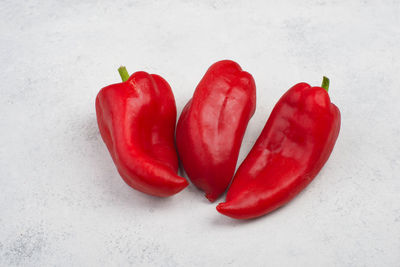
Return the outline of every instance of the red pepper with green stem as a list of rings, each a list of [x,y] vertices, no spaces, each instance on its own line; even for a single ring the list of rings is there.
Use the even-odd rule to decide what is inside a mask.
[[[275,106],[264,128],[252,149],[238,170],[228,191],[225,202],[218,205],[217,210],[224,215],[238,219],[247,219],[262,216],[280,207],[290,201],[310,183],[322,168],[332,152],[340,130],[340,111],[330,100],[328,93],[329,81],[325,76],[321,87],[312,87],[305,83],[300,83],[294,86],[283,95]]]
[[[242,70],[238,64],[229,60],[223,60],[214,64],[209,68],[197,87],[192,98],[184,108],[178,122],[176,136],[177,147],[182,164],[188,176],[197,187],[205,192],[207,198],[211,201],[216,200],[227,188],[234,174],[241,143],[248,123],[254,113],[256,105],[256,89],[253,77],[248,73]]]
[[[96,98],[96,107],[97,121],[102,138],[108,149],[120,175],[129,186],[142,192],[152,195],[162,197],[170,196],[180,191],[189,184],[185,179],[177,175],[178,167],[178,161],[174,143],[174,135],[176,119],[176,106],[172,91],[168,83],[160,76],[143,72],[136,72],[130,76],[123,66],[119,70],[123,82],[102,88]]]

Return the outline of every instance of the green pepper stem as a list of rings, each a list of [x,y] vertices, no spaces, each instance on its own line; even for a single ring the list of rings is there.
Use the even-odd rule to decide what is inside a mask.
[[[323,76],[323,79],[321,87],[324,88],[328,93],[329,87],[329,82],[330,84],[329,78],[328,78],[325,76]]]
[[[125,66],[122,66],[118,68],[118,71],[120,75],[123,82],[127,81],[128,80],[130,76]]]

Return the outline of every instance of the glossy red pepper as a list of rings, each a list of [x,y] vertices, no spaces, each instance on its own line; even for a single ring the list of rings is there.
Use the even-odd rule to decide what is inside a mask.
[[[129,77],[125,68],[119,69],[123,82],[105,87],[98,94],[96,98],[96,111],[98,124],[102,138],[108,149],[120,175],[129,186],[142,192],[155,196],[164,197],[172,195],[180,191],[189,184],[185,179],[177,175],[178,167],[178,161],[174,143],[174,135],[176,119],[176,108],[173,94],[169,85],[162,77],[144,72],[137,72]]]
[[[225,203],[221,203],[216,207],[220,213],[238,219],[246,219],[258,217],[277,209],[291,200],[313,180],[328,159],[332,151],[340,130],[340,111],[330,100],[328,93],[329,80],[324,77],[323,87],[312,87],[305,83],[299,83],[287,91],[276,104],[261,134],[249,154],[239,168],[228,191]]]
[[[227,60],[223,60],[212,65],[208,70],[198,85],[192,98],[184,108],[178,122],[176,136],[177,146],[180,158],[187,175],[196,186],[205,192],[207,198],[211,201],[216,200],[226,189],[233,177],[241,144],[247,125],[255,110],[256,104],[256,89],[253,77],[242,69],[237,63]]]

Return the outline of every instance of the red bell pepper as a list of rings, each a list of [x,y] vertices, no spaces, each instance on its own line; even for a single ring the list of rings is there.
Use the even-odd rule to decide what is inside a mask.
[[[177,175],[178,167],[178,161],[174,143],[174,135],[176,119],[176,109],[174,97],[169,84],[160,76],[143,72],[137,72],[130,76],[123,66],[119,69],[123,83],[114,84],[101,89],[96,98],[96,108],[97,120],[101,135],[108,149],[120,175],[129,186],[142,192],[155,196],[164,197],[172,195],[180,191],[189,184],[185,179]]]
[[[187,175],[197,187],[205,192],[205,196],[211,201],[216,200],[226,189],[233,177],[241,144],[247,125],[255,110],[256,104],[256,89],[253,77],[242,69],[237,63],[227,60],[223,60],[212,65],[208,70],[198,85],[192,98],[184,108],[178,122],[176,136],[177,146],[180,158]]]
[[[329,80],[324,77],[322,87],[312,87],[305,83],[300,83],[291,88],[283,95],[275,106],[264,128],[252,149],[238,170],[228,191],[225,203],[221,203],[216,207],[220,213],[238,219],[246,219],[258,217],[277,209],[291,200],[313,180],[328,159],[332,151],[340,130],[340,113],[338,108],[331,102],[328,94]]]

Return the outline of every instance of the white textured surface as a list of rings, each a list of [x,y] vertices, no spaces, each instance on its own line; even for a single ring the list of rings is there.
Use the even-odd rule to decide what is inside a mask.
[[[3,1],[0,7],[0,265],[67,266],[129,265],[144,266],[399,266],[400,262],[400,32],[400,1],[339,0],[273,1],[117,1]],[[330,96],[342,111],[342,127],[336,147],[327,164],[311,185],[289,205],[263,218],[245,222],[235,221],[220,215],[193,186],[168,199],[156,199],[132,190],[121,180],[99,135],[95,119],[94,100],[99,88],[119,81],[117,67],[124,63],[130,72],[142,70],[160,74],[168,80],[174,91],[179,113],[192,94],[195,86],[209,66],[216,61],[225,58],[235,60],[253,75],[257,83],[258,105],[245,137],[239,160],[241,162],[256,139],[277,99],[292,85],[302,80],[318,86],[324,74],[331,78]]]

